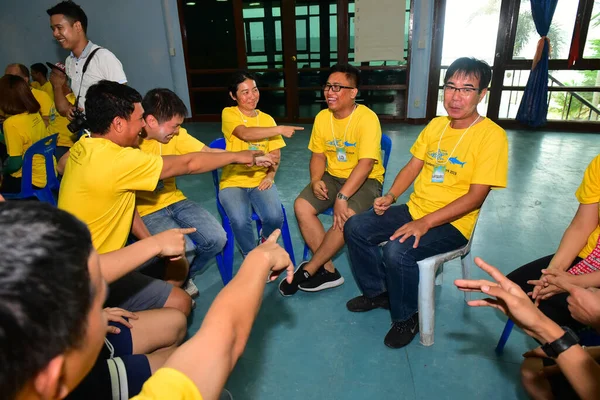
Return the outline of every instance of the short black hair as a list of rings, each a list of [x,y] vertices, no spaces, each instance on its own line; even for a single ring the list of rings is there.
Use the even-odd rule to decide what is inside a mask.
[[[360,86],[360,70],[357,68],[349,64],[341,64],[339,63],[334,65],[330,68],[328,76],[334,73],[339,72],[344,73],[349,81],[353,84],[356,89]]]
[[[238,89],[239,84],[243,82],[248,79],[253,80],[257,83],[257,79],[256,75],[246,70],[240,70],[235,72],[232,76],[228,87],[228,91],[231,95],[235,97]]]
[[[42,63],[36,63],[30,66],[31,71],[39,72],[40,73],[45,77],[47,78],[48,72],[48,68]]]
[[[490,66],[485,61],[470,57],[463,57],[454,61],[447,69],[444,79],[444,83],[445,83],[456,74],[460,75],[471,76],[479,79],[479,91],[488,88],[491,78],[492,72]]]
[[[129,120],[135,108],[134,103],[142,103],[142,98],[139,92],[129,86],[106,80],[101,80],[89,88],[86,94],[85,111],[87,122],[91,132],[99,134],[105,134],[109,132],[111,124],[115,117],[120,117]]]
[[[87,33],[87,29],[88,21],[87,17],[85,13],[81,7],[72,1],[62,1],[46,11],[49,16],[61,14],[65,16],[65,17],[72,25],[76,22],[80,22],[82,26],[84,33]]]
[[[86,225],[70,214],[45,203],[28,201],[20,202],[0,202],[0,386],[3,398],[13,399],[54,357],[83,344],[87,326],[87,320],[94,295],[90,280],[88,260],[93,248],[90,234]]]
[[[179,96],[171,90],[164,88],[155,88],[146,93],[142,101],[142,106],[144,110],[144,118],[150,115],[154,116],[159,123],[163,123],[177,116],[186,118],[188,112],[187,108]]]

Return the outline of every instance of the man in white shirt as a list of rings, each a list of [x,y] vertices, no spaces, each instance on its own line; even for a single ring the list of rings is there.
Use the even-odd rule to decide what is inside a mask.
[[[87,16],[80,6],[71,1],[64,1],[47,10],[50,20],[53,36],[63,48],[71,51],[65,62],[67,76],[70,80],[70,86],[75,96],[80,96],[78,104],[74,106],[67,101],[62,88],[54,88],[56,106],[61,115],[69,117],[75,107],[85,109],[85,99],[88,88],[101,80],[109,80],[124,84],[128,82],[121,63],[112,52],[93,43],[87,37]],[[83,68],[90,55],[97,49],[92,57],[83,75]]]

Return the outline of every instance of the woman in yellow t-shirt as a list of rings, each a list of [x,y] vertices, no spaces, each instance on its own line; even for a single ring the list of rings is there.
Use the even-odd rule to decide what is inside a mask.
[[[280,149],[286,145],[281,136],[291,137],[299,127],[277,126],[272,117],[256,108],[260,95],[254,75],[246,71],[241,71],[233,75],[228,91],[231,98],[238,106],[226,107],[222,113],[222,131],[225,138],[227,151],[259,150],[269,155],[275,160],[276,164],[268,168],[256,166],[249,167],[241,164],[225,166],[221,177],[219,199],[230,220],[233,231],[244,257],[257,246],[251,217],[253,208],[258,215],[263,225],[262,236],[267,237],[276,229],[281,228],[283,221],[283,213],[274,180],[280,156]]]
[[[3,122],[4,139],[7,148],[8,158],[5,164],[3,181],[1,191],[7,193],[17,193],[21,191],[21,184],[23,157],[26,151],[31,145],[47,136],[47,131],[43,119],[39,113],[40,105],[35,98],[26,82],[20,77],[13,75],[6,75],[0,79],[0,109],[4,114],[10,116]],[[46,186],[46,174],[44,156],[36,155],[33,160],[32,173],[32,183],[34,187],[40,188]]]

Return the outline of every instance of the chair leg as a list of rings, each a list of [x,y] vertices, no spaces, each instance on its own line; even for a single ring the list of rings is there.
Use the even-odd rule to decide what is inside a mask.
[[[441,264],[438,269],[438,270],[435,274],[435,285],[437,286],[441,286],[443,283],[443,272],[444,264]]]
[[[465,255],[465,256],[461,257],[462,273],[462,278],[465,279],[470,279],[472,266],[472,260],[470,252]],[[470,301],[472,297],[472,293],[470,292],[464,292],[464,301],[466,302]]]
[[[498,355],[502,355],[505,346],[514,326],[514,322],[513,321],[509,319],[506,324],[504,328],[500,338],[495,349],[496,354]]]
[[[294,266],[296,265],[292,241],[288,223],[287,216],[285,210],[282,205],[283,216],[284,218],[281,232],[285,250],[287,251]]]
[[[420,335],[420,342],[425,346],[432,346],[434,342],[435,308],[435,277],[436,267],[435,262],[419,262],[419,277],[418,300]]]

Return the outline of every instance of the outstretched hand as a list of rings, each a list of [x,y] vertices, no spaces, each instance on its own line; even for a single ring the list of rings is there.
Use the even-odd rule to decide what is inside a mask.
[[[475,261],[476,265],[490,275],[495,281],[483,280],[471,280],[457,279],[454,283],[460,291],[485,293],[493,297],[482,299],[469,301],[468,304],[474,307],[492,307],[501,311],[507,315],[530,336],[540,339],[543,325],[550,320],[539,310],[524,291],[517,285],[506,277],[496,268],[488,264],[480,258],[476,256]]]
[[[177,228],[175,229],[171,229],[150,237],[160,249],[158,256],[163,257],[169,257],[172,262],[181,258],[185,255],[185,235],[195,232],[197,228]]]
[[[289,284],[293,281],[294,268],[289,255],[286,250],[281,247],[277,242],[281,232],[278,228],[267,238],[267,240],[253,250],[252,252],[260,252],[268,258],[268,264],[272,273],[268,276],[271,281],[276,280],[283,271],[286,271],[286,278]]]
[[[298,131],[304,130],[304,127],[292,126],[279,126],[279,131],[281,135],[287,138],[290,138]]]

